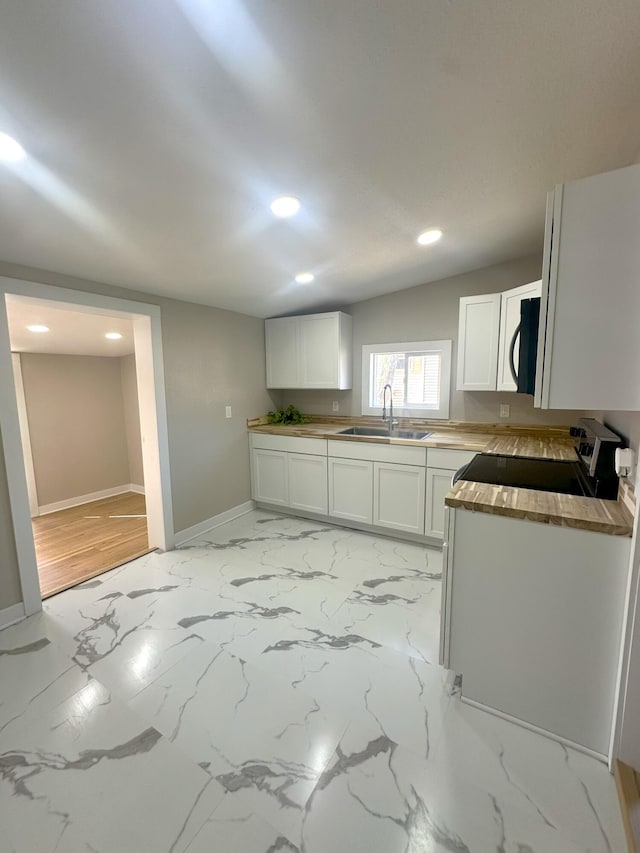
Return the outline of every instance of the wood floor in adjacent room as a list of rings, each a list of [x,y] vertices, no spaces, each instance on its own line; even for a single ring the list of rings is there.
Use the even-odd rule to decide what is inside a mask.
[[[46,598],[144,554],[149,552],[145,499],[143,495],[129,492],[41,516],[32,519],[42,598]]]

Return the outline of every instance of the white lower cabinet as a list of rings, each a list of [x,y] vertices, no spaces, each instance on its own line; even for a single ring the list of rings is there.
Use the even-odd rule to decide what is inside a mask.
[[[425,535],[435,538],[444,539],[445,519],[445,497],[451,488],[452,478],[457,470],[433,468],[428,467],[426,471],[426,493],[425,526],[424,531]]]
[[[257,502],[280,507],[289,507],[299,512],[332,517],[342,520],[439,540],[444,538],[444,500],[456,470],[472,459],[476,452],[453,449],[379,444],[366,442],[330,440],[274,434],[252,433],[250,438],[251,456],[252,497]]]
[[[363,460],[343,458],[328,458],[329,515],[335,517],[366,524],[372,524],[373,514],[373,462]]]
[[[259,449],[252,449],[252,495],[255,500],[277,505],[289,506],[288,453],[282,451]]]
[[[379,462],[375,462],[373,469],[373,524],[420,535],[424,534],[425,512],[425,467]]]
[[[288,472],[289,504],[292,508],[320,514],[327,515],[328,507],[327,458],[323,456],[290,453],[288,457]]]

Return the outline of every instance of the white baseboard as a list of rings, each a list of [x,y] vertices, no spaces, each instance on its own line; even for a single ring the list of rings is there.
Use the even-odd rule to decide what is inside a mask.
[[[184,530],[175,533],[175,545],[180,546],[193,539],[198,538],[207,532],[221,525],[246,514],[254,509],[255,505],[253,499],[245,502]]]
[[[336,527],[344,528],[405,542],[413,542],[442,550],[444,541],[436,538],[373,525],[356,522],[339,517],[304,511],[286,506],[270,504],[265,502],[255,501],[255,508],[262,509],[269,512],[277,513],[281,515],[307,519]]]
[[[0,610],[0,630],[20,621],[25,617],[25,610],[23,602],[20,602],[9,607]]]
[[[601,762],[607,763],[607,756],[589,748],[561,736],[503,712],[477,701],[461,695],[459,700],[463,703],[536,733],[590,756]],[[463,680],[463,690],[464,688],[464,678]]]
[[[44,515],[98,500],[114,496],[128,492],[136,492],[144,494],[144,487],[133,484],[123,484],[118,486],[48,504],[39,507],[39,514]]]

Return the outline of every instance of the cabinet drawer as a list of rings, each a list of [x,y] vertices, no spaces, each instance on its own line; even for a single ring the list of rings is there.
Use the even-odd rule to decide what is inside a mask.
[[[477,455],[478,451],[454,450],[451,449],[427,448],[427,467],[434,468],[449,469],[456,471],[461,467],[469,462]]]
[[[251,445],[253,449],[263,449],[323,456],[327,456],[327,443],[326,439],[254,433],[250,433]]]
[[[380,444],[363,441],[335,441],[329,440],[327,450],[329,457],[365,460],[369,461],[424,466],[426,462],[426,448],[421,447]]]

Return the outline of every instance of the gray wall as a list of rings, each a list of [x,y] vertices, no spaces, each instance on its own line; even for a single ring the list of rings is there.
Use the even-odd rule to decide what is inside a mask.
[[[125,427],[120,358],[22,353],[21,358],[23,380],[38,500],[40,506],[74,498],[130,483],[128,448]]]
[[[231,312],[168,299],[25,267],[0,262],[0,275],[153,304],[161,308],[170,459],[175,529],[179,531],[250,499],[249,457],[246,418],[261,415],[274,406],[274,400],[265,389],[264,324],[262,320]],[[0,457],[0,534],[7,530],[0,543],[0,610],[16,602],[17,567],[7,492],[2,486],[6,479],[4,459]],[[233,406],[233,419],[225,419],[224,404]]]
[[[499,403],[509,403],[511,407],[510,423],[551,423],[572,424],[579,413],[557,411],[551,412],[534,409],[531,397],[509,393],[477,392],[460,392],[455,390],[459,297],[503,291],[541,278],[541,258],[536,255],[360,302],[343,309],[353,317],[354,373],[353,391],[308,392],[278,391],[279,405],[293,403],[305,413],[330,414],[332,401],[339,400],[340,414],[361,415],[361,351],[364,344],[440,339],[453,340],[452,385],[449,419],[490,422],[498,421]]]
[[[118,359],[120,366],[121,385],[124,422],[128,459],[129,478],[127,482],[139,486],[144,486],[144,480],[137,383],[135,356],[132,354]]]

